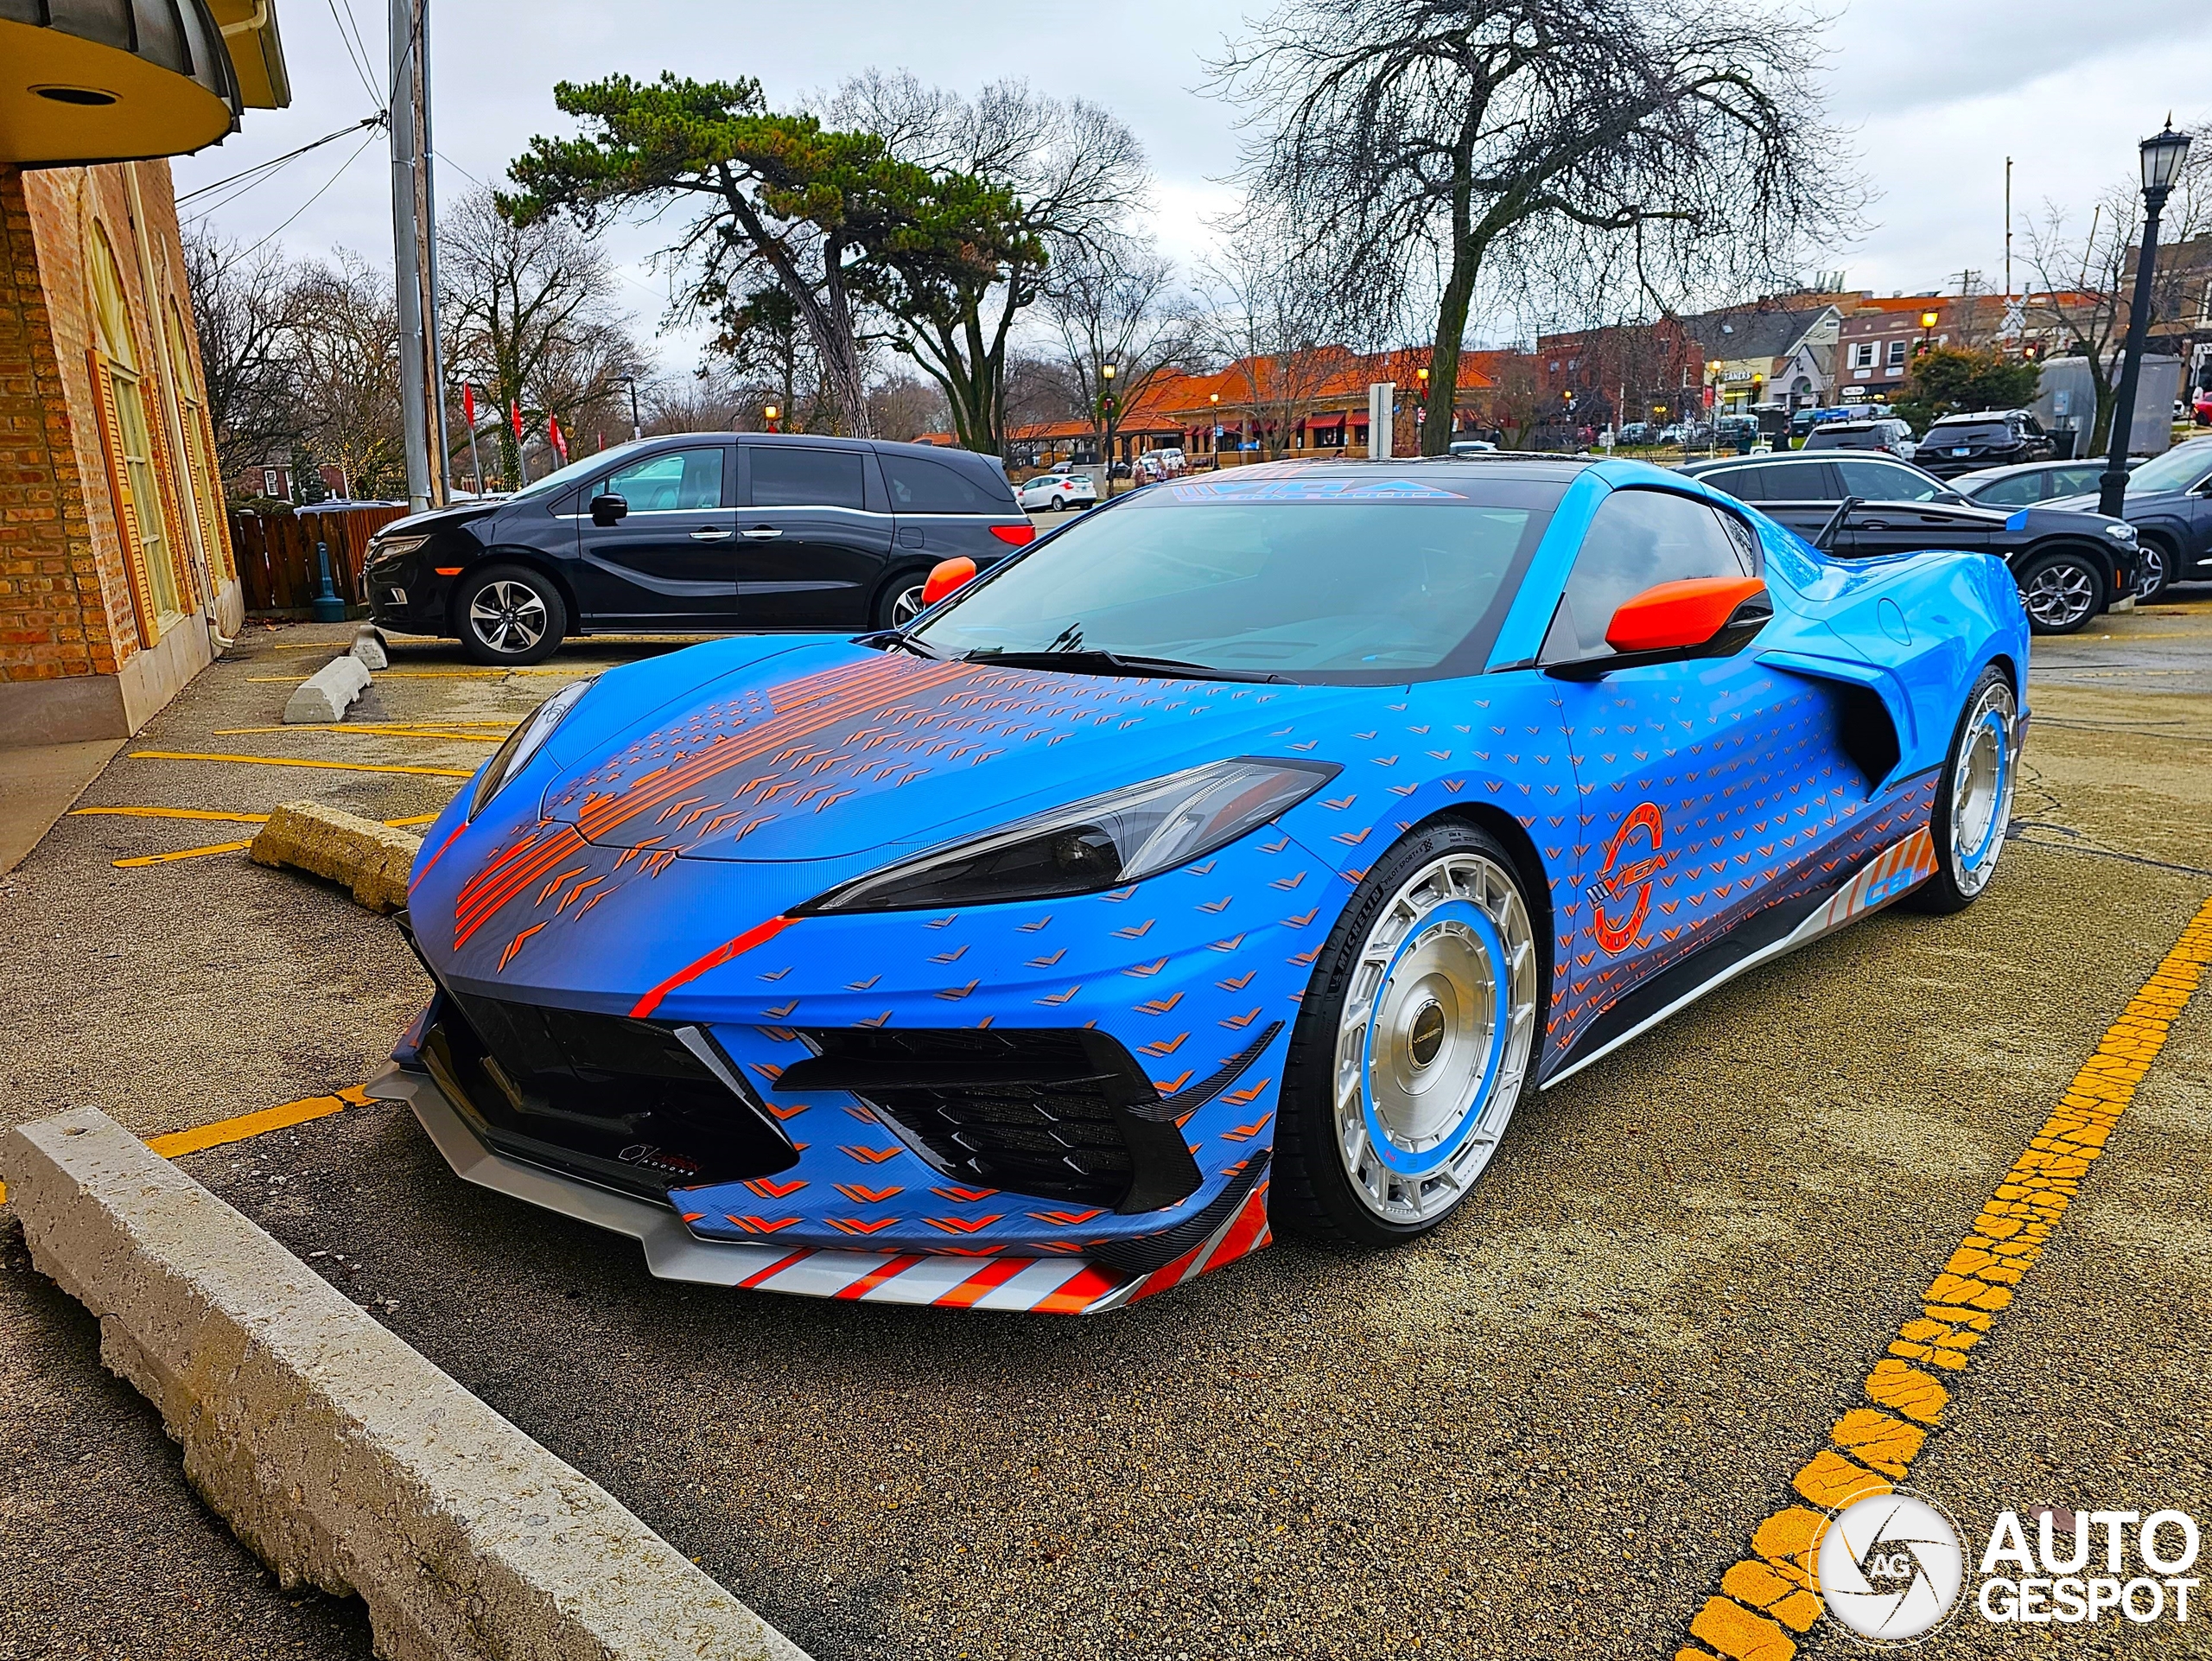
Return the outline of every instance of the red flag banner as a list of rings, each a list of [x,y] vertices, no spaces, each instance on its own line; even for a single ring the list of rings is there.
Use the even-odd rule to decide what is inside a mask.
[[[569,459],[568,445],[560,428],[556,418],[549,416],[548,427],[549,442],[565,464]]]
[[[511,399],[511,418],[513,432],[518,443],[524,441],[524,424],[518,401]]]
[[[473,385],[464,381],[462,388],[462,401],[465,423],[473,430],[475,423]]]

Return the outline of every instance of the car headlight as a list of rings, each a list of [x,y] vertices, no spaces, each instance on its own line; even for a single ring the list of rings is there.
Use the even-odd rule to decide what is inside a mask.
[[[591,681],[578,681],[556,690],[506,738],[478,776],[468,814],[473,821],[505,784],[524,767],[592,685]]]
[[[2131,542],[2137,540],[2137,531],[2132,525],[2122,523],[2107,524],[2104,528],[2105,533],[2119,540]]]
[[[1322,786],[1342,769],[1331,763],[1248,757],[1212,763],[1027,817],[988,834],[926,853],[835,888],[796,910],[802,913],[886,911],[1063,896],[1101,891],[1141,880],[1210,853],[1284,812]]]
[[[371,541],[365,557],[365,564],[372,564],[411,553],[424,545],[430,538],[430,533]]]

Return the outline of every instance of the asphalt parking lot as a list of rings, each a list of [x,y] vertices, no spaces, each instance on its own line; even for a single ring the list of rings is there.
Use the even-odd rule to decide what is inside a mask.
[[[1523,1108],[1474,1201],[1420,1245],[1367,1258],[1282,1244],[1124,1314],[1080,1322],[818,1303],[653,1282],[632,1244],[460,1184],[402,1109],[360,1104],[181,1161],[426,1355],[597,1482],[817,1658],[1669,1656],[1837,1417],[2103,1034],[2212,892],[2212,593],[2192,591],[2037,649],[2030,741],[2006,866],[1980,904],[1951,920],[1888,913],[1753,976]],[[448,644],[406,640],[342,730],[278,729],[283,699],[347,631],[257,628],[106,767],[73,814],[0,887],[0,948],[12,1018],[0,1033],[9,1123],[90,1104],[149,1137],[359,1085],[426,994],[397,932],[329,887],[253,866],[234,848],[257,812],[306,795],[386,821],[430,813],[536,700],[572,677],[663,646],[594,640],[527,674],[474,671]],[[1963,1516],[2050,1506],[2212,1509],[2212,1233],[2203,1203],[2212,1152],[2212,1011],[2188,1009],[2005,1322],[1980,1348],[1911,1480]],[[367,1623],[352,1605],[275,1588],[189,1492],[153,1410],[99,1368],[94,1324],[29,1267],[17,1227],[0,1216],[0,1657],[366,1656]],[[2212,1653],[2212,1626],[2022,1631],[1955,1621],[1920,1654]],[[1856,1650],[1833,1626],[1800,1641],[1815,1657]]]

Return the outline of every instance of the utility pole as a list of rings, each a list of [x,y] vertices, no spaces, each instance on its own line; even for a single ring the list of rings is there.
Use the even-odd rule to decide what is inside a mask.
[[[403,429],[410,512],[421,512],[446,500],[442,445],[434,447],[432,436],[443,427],[440,382],[435,379],[435,319],[429,307],[432,275],[428,250],[431,206],[429,199],[424,92],[420,48],[429,0],[391,0],[389,18],[391,99],[387,118],[391,134],[396,290],[399,326]]]
[[[2012,188],[2013,161],[2007,156],[2005,165],[2004,210],[2005,213],[2004,260],[2005,298],[2009,305],[2012,296]]]

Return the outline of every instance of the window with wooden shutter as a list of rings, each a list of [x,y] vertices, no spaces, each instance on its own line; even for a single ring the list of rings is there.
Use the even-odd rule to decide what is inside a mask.
[[[175,516],[156,470],[156,455],[120,271],[105,231],[95,222],[91,229],[89,264],[94,293],[94,318],[99,340],[93,353],[96,398],[102,410],[104,439],[108,444],[111,482],[118,484],[117,509],[140,612],[140,632],[147,645],[153,644],[183,608],[170,525]]]
[[[131,496],[130,475],[123,462],[123,448],[114,382],[104,355],[94,347],[88,352],[91,382],[110,486],[111,501],[141,645],[150,647],[160,638],[156,622],[157,605],[150,590],[147,564],[138,533],[139,514]]]
[[[178,398],[179,425],[186,454],[179,458],[181,486],[199,531],[199,542],[206,555],[210,581],[219,582],[234,576],[224,535],[219,490],[208,460],[211,452],[205,441],[206,420],[181,313],[173,297],[168,309],[168,340],[173,379]]]

